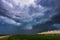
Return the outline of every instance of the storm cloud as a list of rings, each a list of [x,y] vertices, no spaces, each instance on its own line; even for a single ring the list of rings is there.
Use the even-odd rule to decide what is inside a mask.
[[[60,8],[59,10],[60,6],[59,4],[60,2],[59,0],[58,1],[56,0],[25,0],[27,1],[21,0],[16,1],[18,0],[0,0],[0,26],[1,24],[0,28],[1,26],[0,33],[9,34],[13,33],[12,34],[16,33],[20,34],[18,33],[24,34],[25,32],[25,34],[29,33],[33,33],[42,32],[50,30],[57,30],[58,29],[59,30],[60,29],[60,25],[58,27],[55,25],[60,24],[60,14],[59,15],[60,11],[59,13]],[[8,30],[8,31],[7,32],[7,30]],[[13,31],[12,32],[12,30],[13,30]]]

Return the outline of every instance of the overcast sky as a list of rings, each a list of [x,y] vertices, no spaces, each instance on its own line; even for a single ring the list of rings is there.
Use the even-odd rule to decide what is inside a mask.
[[[58,0],[59,1],[55,0],[0,0],[0,23],[1,27],[0,25],[1,29],[0,27],[0,33],[13,33],[14,32],[15,33],[18,29],[18,27],[20,31],[23,30],[33,30],[34,29],[35,31],[34,26],[40,24],[39,25],[38,27],[36,26],[36,28],[43,30],[44,30],[45,27],[49,30],[46,31],[51,30],[46,27],[48,27],[52,29],[51,27],[53,27],[53,29],[56,30],[54,28],[59,29],[60,29],[60,13],[59,15],[60,11],[59,13],[60,8],[59,10],[60,6],[60,3],[59,5],[60,1]],[[41,25],[45,25],[45,26],[41,26]],[[47,23],[48,23],[48,24],[47,25]],[[41,28],[42,27],[44,28]],[[7,30],[8,30],[8,31],[7,32]],[[13,31],[12,32],[12,30],[13,30]],[[39,31],[40,31],[40,30],[39,29]]]

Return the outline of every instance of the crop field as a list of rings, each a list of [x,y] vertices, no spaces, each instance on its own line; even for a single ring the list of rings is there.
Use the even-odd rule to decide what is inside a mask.
[[[34,35],[15,35],[7,37],[1,38],[0,39],[1,40],[60,40],[60,34],[41,34],[37,35],[38,34]]]

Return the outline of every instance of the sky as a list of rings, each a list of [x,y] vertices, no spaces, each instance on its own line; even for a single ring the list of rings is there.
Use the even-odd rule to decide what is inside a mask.
[[[56,1],[58,0],[0,0],[0,34],[17,34],[15,33],[20,34],[27,34],[31,33],[31,34],[35,33],[42,32],[50,30],[60,30],[60,13],[59,15],[60,11],[59,13],[60,7],[60,3],[59,5],[60,1],[60,0]]]

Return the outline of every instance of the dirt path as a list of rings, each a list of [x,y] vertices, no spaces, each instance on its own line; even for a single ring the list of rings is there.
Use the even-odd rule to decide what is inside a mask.
[[[9,37],[9,35],[5,36],[1,36],[0,39],[2,38]]]

